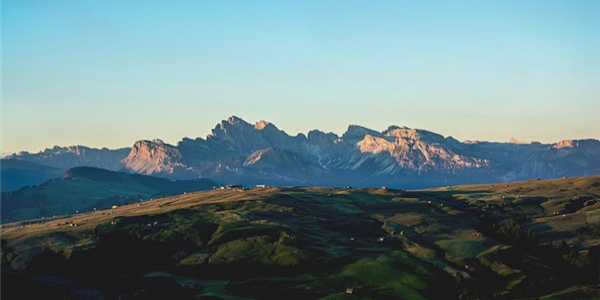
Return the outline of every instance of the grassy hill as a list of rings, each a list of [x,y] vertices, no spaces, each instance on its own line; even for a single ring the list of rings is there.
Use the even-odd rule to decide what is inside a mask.
[[[62,298],[185,299],[531,299],[598,299],[600,228],[600,176],[580,178],[452,187],[415,191],[403,191],[387,189],[345,189],[290,187],[247,190],[215,190],[191,193],[48,221],[3,224],[1,239],[3,277],[11,284],[2,283],[3,300],[38,296],[39,290],[47,298]],[[39,286],[35,291],[19,289],[19,285]]]
[[[2,206],[1,215],[3,223],[21,220],[57,216],[79,212],[97,210],[109,208],[115,205],[144,201],[149,199],[179,194],[186,192],[209,189],[216,185],[213,181],[206,179],[183,181],[173,181],[166,179],[140,175],[109,171],[102,169],[87,167],[79,167],[68,170],[62,177],[47,181],[38,186],[28,187],[12,192],[2,193],[1,202]]]

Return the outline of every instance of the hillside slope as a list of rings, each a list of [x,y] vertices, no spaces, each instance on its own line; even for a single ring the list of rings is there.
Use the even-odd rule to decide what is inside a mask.
[[[61,169],[25,160],[7,159],[2,159],[0,162],[0,181],[1,192],[8,192],[17,190],[25,186],[37,185],[47,180],[58,177],[64,173]]]
[[[46,297],[55,294],[76,296],[85,293],[108,298],[145,299],[173,298],[188,299],[505,299],[541,297],[556,291],[557,299],[597,299],[600,238],[600,176],[581,178],[451,187],[417,191],[405,191],[386,189],[347,189],[287,187],[248,190],[216,190],[193,193],[108,210],[87,213],[60,220],[4,224],[2,231],[2,269],[15,283],[34,282],[45,287]],[[18,292],[10,286],[2,286],[3,299]],[[51,286],[63,288],[59,291],[52,290]]]
[[[107,208],[117,205],[145,201],[149,199],[188,192],[209,189],[216,185],[212,180],[204,179],[181,181],[172,181],[167,179],[119,172],[115,172],[102,169],[87,167],[78,167],[69,170],[60,178],[47,181],[38,186],[27,187],[17,191],[2,194],[1,201],[2,210],[1,211],[2,223],[20,220],[55,216]]]

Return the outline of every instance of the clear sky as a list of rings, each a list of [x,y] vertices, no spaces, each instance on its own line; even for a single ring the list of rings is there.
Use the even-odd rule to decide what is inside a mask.
[[[173,144],[185,137],[205,137],[219,121],[234,114],[252,123],[264,118],[292,135],[315,129],[342,134],[351,123],[379,130],[395,125],[426,129],[462,140],[506,141],[513,137],[525,141],[556,142],[563,139],[600,138],[600,0],[432,1],[269,0],[159,1],[2,0],[2,152],[9,153],[21,150],[36,151],[56,145],[82,145],[113,148],[131,146],[136,140],[158,138]]]

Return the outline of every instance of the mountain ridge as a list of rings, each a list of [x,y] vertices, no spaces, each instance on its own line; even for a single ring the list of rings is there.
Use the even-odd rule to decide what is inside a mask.
[[[205,138],[184,138],[174,145],[158,140],[144,140],[135,142],[132,147],[114,150],[81,148],[86,151],[58,147],[35,154],[25,152],[12,155],[7,158],[42,162],[53,167],[66,167],[65,161],[80,164],[88,163],[96,167],[175,179],[210,178],[220,182],[236,182],[246,184],[295,185],[329,185],[333,186],[356,185],[362,186],[427,187],[466,183],[477,183],[571,176],[586,176],[600,174],[600,141],[595,139],[575,140],[566,140],[551,144],[533,143],[518,143],[513,140],[506,143],[469,141],[462,142],[430,131],[392,125],[380,132],[358,125],[349,125],[347,130],[341,136],[316,130],[291,136],[268,121],[260,120],[252,124],[236,116],[232,116],[217,124]],[[256,155],[267,148],[273,155]],[[267,170],[256,166],[270,166]]]

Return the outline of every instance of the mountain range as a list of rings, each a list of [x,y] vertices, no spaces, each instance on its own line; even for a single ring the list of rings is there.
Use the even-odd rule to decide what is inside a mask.
[[[282,185],[385,186],[407,188],[417,188],[459,184],[510,181],[533,179],[596,175],[600,173],[600,141],[596,139],[566,140],[551,144],[510,142],[505,143],[469,141],[463,142],[426,130],[392,126],[381,132],[351,124],[343,135],[314,130],[305,135],[290,136],[270,122],[262,121],[251,124],[238,117],[232,116],[216,125],[207,138],[184,138],[174,146],[157,139],[137,141],[131,148],[111,149],[93,149],[81,146],[56,147],[37,153],[21,152],[7,156],[3,161],[32,162],[50,167],[63,172],[72,167],[87,166],[174,179],[210,178],[221,183]]]

